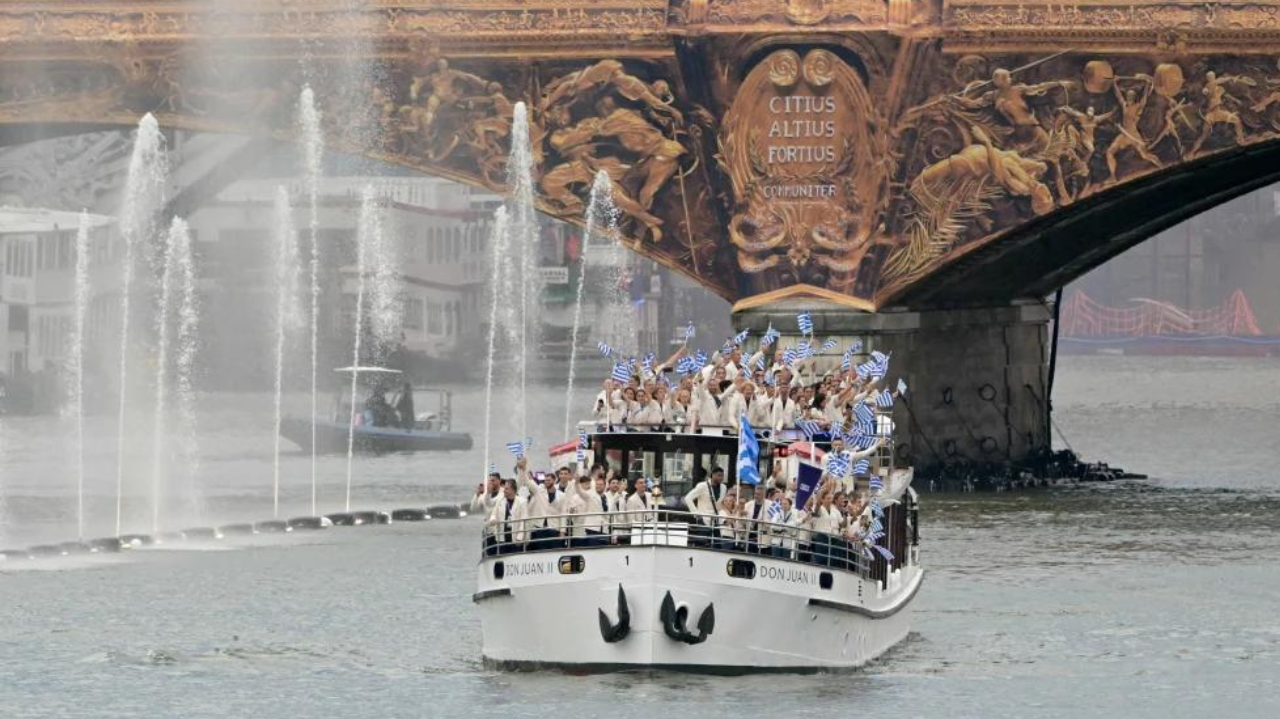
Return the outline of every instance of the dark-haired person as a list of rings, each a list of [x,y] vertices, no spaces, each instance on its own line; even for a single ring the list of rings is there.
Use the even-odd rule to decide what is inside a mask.
[[[520,551],[525,538],[526,522],[528,514],[527,501],[518,495],[516,480],[508,479],[503,482],[502,496],[495,504],[486,522],[497,545],[489,554],[507,554]]]

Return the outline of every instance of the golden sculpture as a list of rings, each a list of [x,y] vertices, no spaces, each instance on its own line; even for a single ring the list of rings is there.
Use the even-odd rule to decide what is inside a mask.
[[[1250,144],[1280,141],[1280,79],[1275,77],[1280,0],[1238,4],[1005,2],[993,0],[526,0],[390,0],[359,7],[268,0],[230,12],[213,4],[139,2],[110,5],[51,0],[8,4],[0,18],[0,135],[20,140],[34,124],[44,128],[129,127],[149,111],[167,128],[293,136],[297,92],[309,82],[321,100],[325,140],[339,152],[360,153],[418,170],[502,190],[516,102],[527,103],[541,210],[580,223],[595,173],[607,172],[624,219],[622,232],[638,250],[733,299],[774,292],[829,293],[863,309],[894,301],[964,254],[1021,234],[1033,221],[1101,193],[1119,194],[1190,160]],[[362,88],[343,84],[342,63],[361,61],[377,67]],[[187,62],[197,42],[204,62]]]

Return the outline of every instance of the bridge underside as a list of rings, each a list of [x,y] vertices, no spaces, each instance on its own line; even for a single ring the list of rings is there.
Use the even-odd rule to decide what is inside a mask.
[[[298,93],[305,84],[315,89],[329,148],[502,191],[518,102],[526,105],[541,210],[581,224],[588,190],[599,171],[611,179],[626,245],[690,277],[735,303],[739,324],[755,325],[808,306],[831,318],[827,330],[898,350],[918,396],[910,424],[917,460],[945,463],[972,450],[986,460],[1013,460],[1048,445],[1045,295],[1164,227],[1280,176],[1280,2],[1009,2],[1005,0],[502,0],[211,3],[188,7],[165,1],[17,0],[0,8],[0,142],[132,124],[149,111],[166,127],[293,140]]]

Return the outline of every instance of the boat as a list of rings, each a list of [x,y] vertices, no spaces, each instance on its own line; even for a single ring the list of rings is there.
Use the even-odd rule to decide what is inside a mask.
[[[609,542],[585,547],[586,537],[566,537],[558,547],[487,532],[478,548],[476,604],[482,624],[484,664],[497,669],[558,669],[577,672],[656,669],[725,674],[777,671],[797,672],[854,669],[880,656],[908,636],[912,603],[924,580],[919,554],[918,497],[910,487],[910,468],[896,466],[891,444],[879,450],[873,466],[885,486],[876,496],[883,508],[884,553],[843,550],[816,540],[795,543],[775,556],[759,553],[751,543],[716,541],[717,533],[679,500],[693,485],[698,468],[723,467],[730,487],[736,482],[737,433],[736,429],[626,428],[579,425],[588,438],[590,463],[607,463],[629,479],[657,477],[667,504],[621,527],[616,514],[595,516],[615,522]],[[787,477],[812,483],[822,472],[825,448],[791,432],[757,432],[761,477],[777,461]],[[793,526],[746,520],[754,531],[803,538]],[[576,449],[576,442],[551,449],[557,464]]]
[[[452,398],[448,390],[410,385],[399,370],[371,366],[337,368],[335,372],[354,377],[357,390],[363,390],[363,410],[353,415],[350,400],[351,380],[346,381],[335,397],[330,417],[318,417],[314,419],[316,452],[321,453],[345,453],[352,440],[355,451],[374,453],[469,450],[473,446],[470,434],[451,430]],[[281,420],[280,434],[306,451],[311,451],[313,420],[297,417],[286,417]],[[399,416],[398,408],[414,408],[412,421],[407,421]],[[432,409],[418,412],[419,398],[430,398]]]

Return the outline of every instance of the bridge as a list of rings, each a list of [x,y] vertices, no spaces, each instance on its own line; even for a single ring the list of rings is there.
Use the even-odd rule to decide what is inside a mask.
[[[910,443],[922,462],[1015,460],[1049,443],[1048,294],[1170,224],[1280,177],[1280,2],[923,0],[424,0],[203,2],[63,0],[12,0],[0,8],[0,143],[133,124],[147,111],[169,128],[237,133],[275,142],[292,139],[298,90],[307,83],[317,90],[329,147],[501,191],[515,103],[527,103],[543,212],[580,224],[592,176],[604,169],[613,180],[627,245],[733,301],[738,325],[792,327],[794,309],[813,309],[818,331],[857,336],[898,353],[915,389]],[[341,70],[352,55],[366,58],[377,71],[353,80]]]

